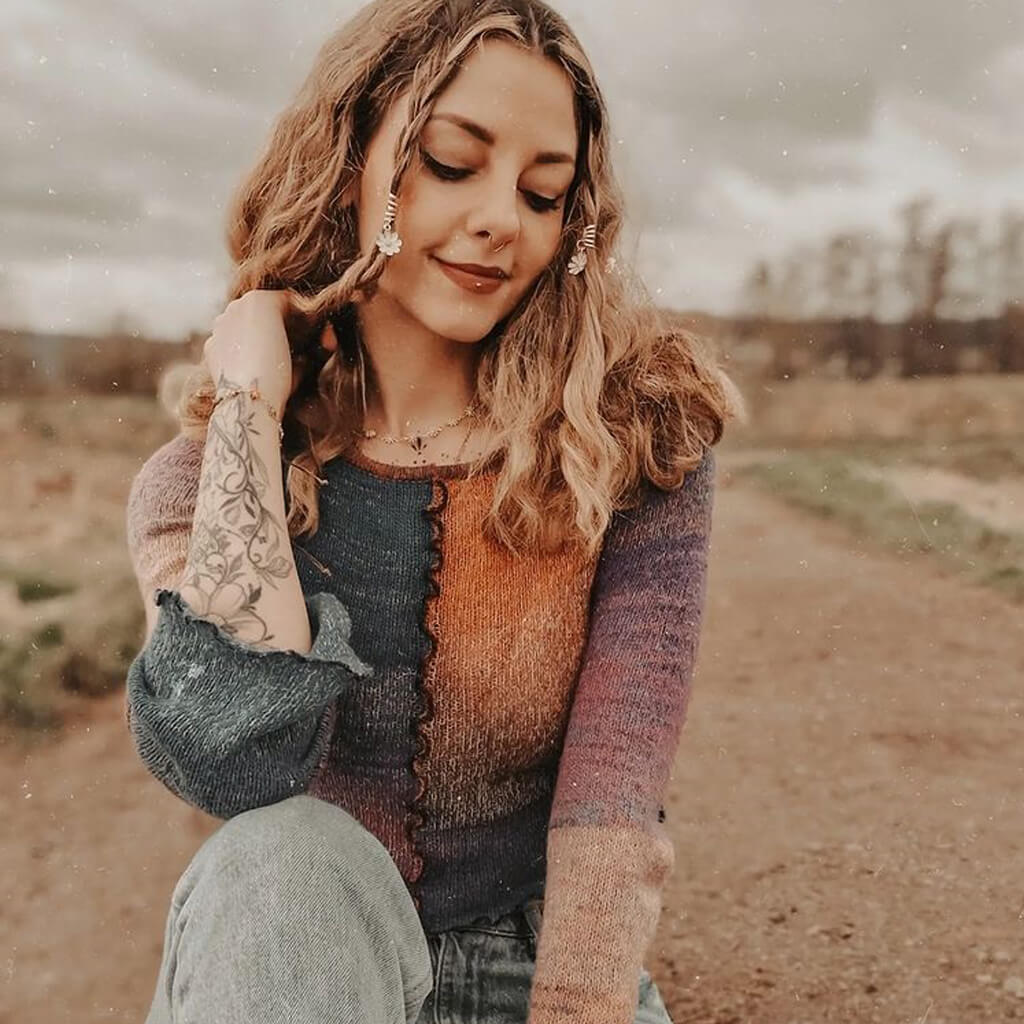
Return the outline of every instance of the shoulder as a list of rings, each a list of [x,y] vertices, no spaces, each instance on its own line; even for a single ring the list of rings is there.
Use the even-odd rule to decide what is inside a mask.
[[[716,459],[713,446],[707,446],[696,465],[685,473],[682,483],[679,487],[667,493],[669,503],[685,511],[698,514],[707,511],[713,501],[716,469]]]
[[[632,504],[615,512],[609,525],[604,544],[605,552],[610,553],[623,546],[631,547],[639,542],[668,542],[682,535],[705,535],[709,532],[715,492],[716,461],[713,446],[707,446],[696,464],[684,474],[682,482],[676,487],[665,490],[646,480],[642,481]]]
[[[185,516],[191,519],[194,509],[203,457],[203,445],[179,434],[159,448],[148,457],[132,480],[127,503],[126,518],[130,542],[144,531],[148,525]]]
[[[715,455],[709,446],[678,486],[665,490],[645,479],[640,488],[639,504],[616,510],[604,537],[591,592],[591,613],[600,616],[607,627],[609,620],[603,616],[619,613],[651,624],[655,608],[666,609],[680,621],[680,602],[701,601],[710,548],[715,476]]]

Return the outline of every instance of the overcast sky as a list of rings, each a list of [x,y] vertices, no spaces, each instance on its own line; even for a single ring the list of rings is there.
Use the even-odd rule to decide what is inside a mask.
[[[668,307],[731,312],[749,265],[846,226],[895,233],[894,211],[911,196],[928,191],[942,208],[988,216],[1024,200],[1024,0],[719,0],[697,4],[670,0],[556,0],[592,56],[611,111],[617,168],[630,200],[629,245],[651,290]],[[173,5],[137,0],[4,0],[0,10],[0,325],[59,331],[101,331],[120,310],[155,336],[173,338],[190,329],[205,330],[223,306],[228,264],[223,241],[224,203],[265,142],[272,121],[301,83],[323,38],[362,4],[353,0],[177,0]]]

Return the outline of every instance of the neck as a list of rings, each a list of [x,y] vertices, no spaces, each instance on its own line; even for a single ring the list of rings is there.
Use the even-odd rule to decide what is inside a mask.
[[[475,395],[479,345],[449,340],[431,332],[394,303],[381,301],[387,297],[378,293],[370,303],[361,303],[356,307],[366,362],[366,413],[362,427],[397,436],[426,432],[460,416]]]

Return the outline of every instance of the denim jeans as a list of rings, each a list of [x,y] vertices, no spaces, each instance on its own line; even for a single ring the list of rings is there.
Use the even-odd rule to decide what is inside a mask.
[[[384,844],[342,808],[304,794],[231,817],[201,845],[175,887],[166,924],[163,956],[146,1024],[496,1024],[525,1024],[543,904],[537,899],[492,923],[484,917],[467,926],[433,934],[425,933],[407,887]],[[639,981],[636,1024],[671,1024],[656,986],[645,970]]]

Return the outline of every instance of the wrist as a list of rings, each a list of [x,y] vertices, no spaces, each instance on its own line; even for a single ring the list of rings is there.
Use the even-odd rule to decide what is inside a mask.
[[[283,438],[283,427],[282,423],[284,404],[272,401],[256,386],[247,388],[230,386],[217,389],[213,399],[213,411],[223,402],[230,400],[238,401],[247,399],[252,402],[254,406],[262,407],[265,411],[275,422],[279,439]]]

